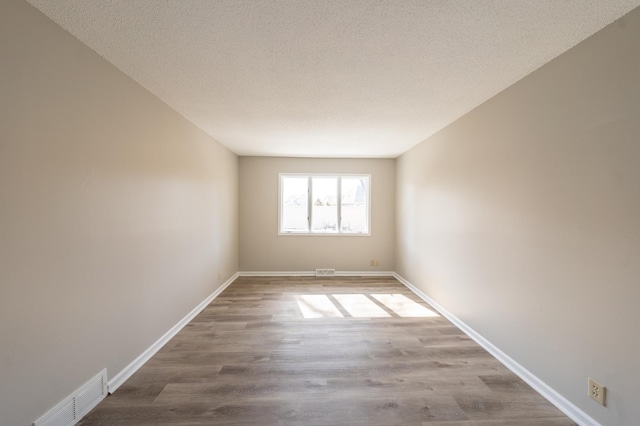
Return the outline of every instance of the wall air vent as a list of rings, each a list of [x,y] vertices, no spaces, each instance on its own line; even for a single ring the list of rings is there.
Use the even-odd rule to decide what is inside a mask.
[[[106,368],[99,373],[33,423],[33,426],[70,426],[74,425],[103,399],[107,394],[107,375]]]
[[[316,269],[316,277],[325,277],[329,276],[331,277],[335,276],[335,269]]]

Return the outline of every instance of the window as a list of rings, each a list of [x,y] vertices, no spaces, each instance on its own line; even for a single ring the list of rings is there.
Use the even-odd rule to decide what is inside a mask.
[[[279,234],[315,234],[322,235],[331,234],[370,235],[369,217],[370,219],[370,175],[316,175],[280,174]]]

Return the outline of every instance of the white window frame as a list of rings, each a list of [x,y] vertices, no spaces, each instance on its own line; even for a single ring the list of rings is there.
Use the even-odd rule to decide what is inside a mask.
[[[352,237],[371,236],[371,230],[372,226],[371,219],[371,192],[372,178],[370,174],[347,174],[341,173],[337,174],[327,173],[279,173],[278,192],[278,219],[277,228],[279,236],[331,236]],[[366,212],[367,218],[367,233],[347,232],[342,232],[342,219],[341,215],[342,203],[342,188],[341,179],[343,178],[356,177],[365,177],[368,179]],[[338,178],[337,198],[338,230],[335,232],[326,232],[312,231],[312,219],[313,209],[311,187],[312,189],[312,177],[333,177]],[[308,180],[307,209],[308,216],[307,218],[308,230],[299,232],[291,231],[282,232],[282,220],[283,216],[282,205],[282,192],[283,178],[288,177],[306,177]]]

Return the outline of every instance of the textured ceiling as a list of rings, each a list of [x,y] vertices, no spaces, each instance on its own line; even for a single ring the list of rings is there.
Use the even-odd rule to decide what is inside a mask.
[[[483,102],[637,6],[640,0],[284,0],[29,0],[53,20],[238,155],[318,156],[331,157],[396,157]]]

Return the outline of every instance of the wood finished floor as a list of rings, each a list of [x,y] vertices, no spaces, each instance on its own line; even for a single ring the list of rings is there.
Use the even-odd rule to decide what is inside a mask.
[[[80,425],[225,425],[252,426],[289,425],[338,426],[342,425],[381,426],[545,425],[576,425],[572,421],[445,319],[441,317],[401,317],[371,295],[401,294],[423,306],[428,306],[393,278],[271,278],[240,277],[114,393],[104,400],[81,421]],[[299,304],[317,300],[300,298],[305,295],[326,295],[332,306],[334,318],[304,318]],[[348,312],[363,307],[384,312],[388,317],[353,317]],[[364,295],[367,300],[345,299],[344,294]]]

